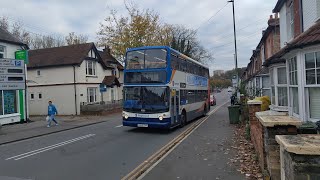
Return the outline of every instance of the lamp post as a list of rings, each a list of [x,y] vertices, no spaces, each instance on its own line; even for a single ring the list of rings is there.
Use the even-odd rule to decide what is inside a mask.
[[[233,21],[234,37],[234,41],[235,55],[234,53],[235,63],[236,76],[237,82],[237,92],[239,92],[239,77],[238,66],[237,47],[236,34],[236,30],[235,15],[234,0],[230,0],[227,2],[231,2],[232,3],[233,13]]]

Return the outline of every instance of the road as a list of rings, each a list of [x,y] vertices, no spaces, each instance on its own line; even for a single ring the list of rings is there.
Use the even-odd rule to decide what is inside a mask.
[[[69,180],[73,179],[82,180],[92,179],[96,180],[115,179],[120,179],[131,171],[150,156],[182,132],[186,128],[191,125],[172,131],[154,130],[126,127],[121,126],[121,118],[119,114],[119,119],[107,121],[107,122],[53,134],[37,138],[30,139],[23,141],[0,146],[0,179],[3,180],[24,180],[28,179],[37,180]],[[216,96],[218,106],[229,99],[227,91],[224,91]]]

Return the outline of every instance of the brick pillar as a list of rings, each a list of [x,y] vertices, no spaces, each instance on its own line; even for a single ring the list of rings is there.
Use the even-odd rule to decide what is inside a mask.
[[[257,100],[251,100],[247,102],[249,110],[249,116],[250,126],[252,122],[253,123],[259,122],[258,121],[258,120],[255,114],[256,112],[260,112],[261,110],[261,106],[262,102]]]
[[[266,169],[266,163],[264,149],[264,128],[259,121],[255,114],[261,111],[261,106],[262,102],[260,101],[255,100],[251,101],[248,101],[249,114],[250,126],[250,130],[251,140],[254,145],[259,161],[260,166],[262,170]]]

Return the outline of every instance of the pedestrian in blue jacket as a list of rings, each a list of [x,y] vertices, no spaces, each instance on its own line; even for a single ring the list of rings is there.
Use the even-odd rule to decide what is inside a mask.
[[[58,123],[55,119],[55,115],[59,114],[58,113],[56,108],[52,103],[52,101],[49,101],[48,104],[49,104],[48,107],[48,114],[49,118],[47,127],[50,127],[51,123],[51,121],[54,121],[56,126],[57,124],[58,126]]]

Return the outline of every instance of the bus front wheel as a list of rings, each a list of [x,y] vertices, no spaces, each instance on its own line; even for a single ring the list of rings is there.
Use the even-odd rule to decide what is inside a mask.
[[[186,121],[187,117],[186,118],[186,113],[184,110],[181,114],[180,119],[180,127],[184,127],[186,125]]]
[[[208,112],[207,107],[205,104],[203,112],[203,116],[206,116],[207,112]]]

